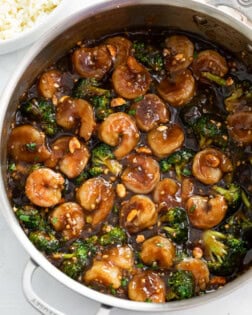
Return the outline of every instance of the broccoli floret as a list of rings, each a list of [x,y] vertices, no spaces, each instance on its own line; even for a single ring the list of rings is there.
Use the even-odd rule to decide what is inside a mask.
[[[122,244],[126,242],[127,236],[125,230],[119,227],[113,227],[110,231],[102,235],[99,240],[99,243],[103,246],[114,244]]]
[[[94,244],[90,241],[88,240],[84,241],[78,240],[71,245],[71,249],[72,253],[70,254],[71,258],[75,257],[79,263],[83,266],[85,266],[87,263],[88,255],[95,249],[93,248]],[[70,258],[69,256],[68,258]]]
[[[55,135],[58,130],[58,127],[56,121],[55,106],[50,101],[44,100],[33,99],[21,105],[21,111],[32,119],[39,122],[43,131],[44,131],[46,135],[51,136]]]
[[[238,209],[240,210],[236,212],[225,220],[225,222],[220,226],[220,230],[227,234],[231,234],[238,238],[240,238],[246,241],[251,248],[252,244],[252,207],[248,197],[245,191],[241,190],[241,198],[244,205],[244,207]]]
[[[191,150],[186,148],[175,152],[166,158],[160,161],[160,167],[162,172],[167,172],[172,169],[175,169],[176,174],[179,180],[181,180],[182,175],[185,176],[189,176],[191,175],[191,171],[189,167],[188,166],[189,163],[192,159],[195,153]]]
[[[40,250],[48,254],[53,252],[59,248],[60,242],[55,236],[49,225],[39,211],[39,210],[26,206],[28,207],[21,208],[16,211],[16,215],[18,219],[25,228],[27,228],[29,233],[28,236],[31,242]]]
[[[220,147],[225,147],[227,144],[228,140],[228,136],[227,129],[223,122],[218,118],[210,114],[204,114],[200,117],[193,123],[192,128],[195,135],[198,139],[200,148],[204,148],[210,145],[211,144],[213,144]]]
[[[111,114],[114,112],[110,106],[110,98],[106,95],[102,95],[100,96],[96,96],[92,97],[90,101],[94,107],[95,113],[96,118],[99,120],[103,120]]]
[[[64,260],[61,265],[60,268],[62,272],[63,272],[70,277],[76,280],[81,273],[83,268],[82,267],[79,263],[69,259],[70,260]]]
[[[41,215],[38,210],[33,208],[28,207],[26,208],[19,208],[15,213],[20,223],[26,227],[24,228],[27,228],[31,230],[43,230],[45,225],[44,221]]]
[[[240,218],[240,222],[241,230],[240,234],[243,240],[248,244],[248,248],[251,249],[252,247],[252,220],[247,217],[244,215]]]
[[[241,195],[242,201],[245,207],[243,208],[244,212],[241,212],[240,218],[240,222],[243,240],[244,239],[248,242],[250,249],[252,246],[252,203],[247,195],[243,189]]]
[[[239,211],[234,214],[225,220],[225,222],[220,226],[220,230],[224,232],[226,234],[231,234],[238,238],[242,238],[250,243],[252,243],[251,236],[250,237],[252,230],[252,220],[243,213],[243,211]]]
[[[61,259],[63,260],[60,266],[60,269],[69,276],[73,278],[73,279],[77,279],[84,267],[88,265],[90,257],[95,253],[96,249],[96,243],[97,239],[96,237],[92,237],[88,239],[83,241],[84,240],[76,240],[70,247],[70,252],[68,253],[61,253],[57,252],[53,253],[52,257],[55,259]]]
[[[97,80],[92,78],[90,79],[80,79],[77,83],[75,88],[73,94],[74,97],[79,98],[88,99],[91,103],[93,106],[95,111],[95,115],[98,120],[103,120],[109,115],[114,112],[110,106],[111,97],[110,92],[109,90],[99,87],[100,83],[96,81]]]
[[[80,79],[76,84],[73,91],[73,96],[77,98],[84,98],[82,99],[88,98],[94,96],[102,96],[104,95],[109,96],[110,94],[109,90],[104,89],[99,87],[100,84],[96,79],[92,78],[89,78],[85,79]]]
[[[209,80],[210,81],[214,82],[219,85],[222,86],[227,86],[232,85],[232,81],[228,80],[225,79],[217,75],[213,74],[210,72],[201,72],[201,76]]]
[[[79,186],[80,185],[86,180],[90,177],[90,175],[88,171],[84,170],[85,171],[81,172],[81,174],[74,179],[75,184]]]
[[[229,207],[233,209],[235,209],[240,205],[241,201],[241,189],[239,185],[234,183],[230,183],[232,184],[227,185],[227,187],[225,188],[215,185],[212,187],[213,191],[224,197],[227,202]]]
[[[241,225],[240,216],[241,215],[237,214],[241,212],[238,212],[229,217],[221,224],[219,228],[222,233],[234,235],[235,237],[239,237],[241,234]]]
[[[190,298],[194,296],[195,288],[195,280],[193,275],[191,271],[182,270],[178,270],[171,273],[168,279],[168,290],[167,297],[166,297],[168,301],[173,300],[179,300],[186,299]]]
[[[186,213],[184,209],[179,207],[173,207],[175,208],[171,208],[160,218],[161,222],[165,223],[165,226],[162,226],[162,230],[164,230],[169,236],[173,240],[178,243],[183,243],[187,241],[188,239],[188,221]]]
[[[182,261],[190,257],[191,257],[191,253],[189,249],[188,248],[180,247],[182,246],[177,246],[176,249],[176,255],[174,260],[174,264],[180,263]]]
[[[109,159],[113,159],[114,157],[114,155],[111,149],[108,145],[102,143],[102,144],[99,145],[92,150],[92,162],[95,164],[99,165],[99,164],[103,165],[104,161],[105,161]]]
[[[146,45],[145,43],[137,41],[134,41],[133,44],[134,56],[136,59],[147,67],[154,71],[160,72],[163,68],[164,70],[164,58],[162,54],[152,46],[150,45]]]
[[[30,232],[29,237],[30,240],[39,250],[44,252],[48,254],[56,251],[57,250],[58,250],[60,243],[58,239],[51,233],[43,231],[41,231],[37,230],[39,231],[34,231]]]
[[[243,240],[236,238],[230,234],[225,234],[218,231],[212,230],[206,230],[203,234],[204,252],[205,258],[206,256],[208,266],[210,271],[214,274],[222,276],[227,276],[231,275],[238,269],[247,250],[247,244]]]
[[[90,171],[88,171],[91,176],[91,177],[95,177],[100,175],[104,173],[104,168],[101,166],[93,166],[88,170]]]
[[[247,210],[252,211],[252,203],[249,199],[247,195],[243,189],[241,192],[241,198],[244,205],[247,209]]]
[[[95,147],[92,151],[92,155],[91,160],[92,164],[90,169],[89,171],[91,175],[96,176],[102,173],[106,169],[108,169],[113,175],[117,176],[121,173],[122,167],[122,165],[116,160],[110,146],[103,143]]]
[[[251,83],[244,81],[245,82],[237,83],[231,95],[224,100],[226,110],[230,113],[233,113],[242,110],[246,110],[247,108],[251,110],[252,104],[252,87]]]

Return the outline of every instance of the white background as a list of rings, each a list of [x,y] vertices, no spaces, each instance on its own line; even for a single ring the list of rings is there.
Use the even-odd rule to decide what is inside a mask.
[[[21,281],[23,271],[26,263],[29,259],[29,257],[12,233],[0,213],[0,315],[37,315],[38,313],[27,302],[24,297],[22,292]],[[59,309],[67,315],[77,315],[81,314],[94,315],[99,308],[99,304],[72,292],[52,278],[48,274],[39,268],[35,275],[33,283],[35,291],[50,304]],[[248,280],[243,286],[226,297],[191,310],[173,312],[172,315],[252,315],[252,280]],[[11,54],[0,57],[0,95],[15,69],[27,50],[27,48]],[[78,9],[87,0],[70,0],[71,6],[66,14]],[[132,315],[136,314],[143,315],[144,313],[125,311],[118,309],[113,309],[111,315]],[[165,313],[153,313],[153,315],[163,314]]]

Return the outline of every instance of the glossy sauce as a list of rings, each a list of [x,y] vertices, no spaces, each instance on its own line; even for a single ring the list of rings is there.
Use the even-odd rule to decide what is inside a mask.
[[[165,103],[170,113],[169,123],[178,124],[184,132],[185,139],[182,147],[196,152],[200,150],[198,139],[188,124],[188,120],[198,118],[204,113],[218,113],[218,117],[225,123],[227,114],[223,101],[229,96],[232,90],[232,86],[221,86],[212,82],[205,83],[197,80],[195,96],[187,102],[185,106],[178,107],[172,106],[166,100]],[[150,270],[159,275],[164,281],[167,288],[167,279],[172,271],[176,270],[176,264],[169,268],[159,268],[155,263],[151,266],[143,264],[139,255],[143,244],[139,240],[139,234],[145,240],[157,235],[163,235],[170,238],[162,231],[159,219],[158,222],[136,233],[127,232],[128,242],[134,253],[134,267],[132,273],[123,268],[121,278],[127,278],[128,282],[133,276],[141,271]],[[8,180],[9,196],[14,209],[20,208],[32,204],[24,193],[26,179],[31,170],[38,167],[43,167],[43,163],[37,166],[37,162],[31,163],[15,161],[10,155],[8,162],[10,166],[14,163],[17,170],[8,173]],[[251,145],[242,146],[229,142],[225,152],[234,165],[238,165],[233,176],[246,192],[250,199],[252,191],[251,166],[248,161],[252,154]],[[248,69],[230,54],[215,45],[188,33],[177,32],[175,34],[185,36],[191,40],[194,45],[194,59],[200,51],[210,49],[218,51],[226,60],[228,64],[235,64],[235,67],[229,66],[229,74],[234,81],[246,80],[252,86],[252,74],[248,72]],[[60,86],[56,91],[57,103],[63,97],[72,95],[81,76],[74,69],[71,60],[73,52],[79,47],[77,46],[50,68],[59,70],[62,74]],[[94,227],[89,221],[89,213],[84,211],[86,220],[83,230],[78,238],[83,239],[96,235],[101,236],[104,232],[104,226],[116,226],[120,225],[119,215],[122,204],[137,194],[128,188],[125,197],[119,198],[117,194],[112,209],[109,214],[102,222]],[[165,48],[165,38],[174,35],[173,31],[165,31],[154,32],[135,32],[124,34],[115,34],[128,39],[132,42],[140,41],[150,46],[153,50],[162,54]],[[42,128],[38,120],[31,122],[31,118],[21,110],[23,104],[32,99],[41,97],[38,88],[38,77],[20,101],[21,108],[17,108],[14,125],[34,124],[38,129]],[[181,244],[174,242],[177,252],[177,258],[185,253],[191,258],[194,247],[205,248],[202,244],[202,230],[194,228],[188,220],[189,233],[188,241]],[[75,198],[76,192],[85,180],[79,183],[75,178],[71,179],[64,176],[65,182],[62,194],[62,202],[76,202]],[[115,290],[103,283],[95,281],[88,285],[97,290],[123,298],[128,298],[127,286],[121,286]],[[157,85],[165,77],[171,75],[164,69],[157,71],[148,68],[152,81],[147,93],[157,94]],[[136,147],[128,154],[119,159],[124,171],[128,165],[129,156],[136,153],[139,148],[149,148],[146,132],[141,131],[139,140]],[[77,128],[67,130],[59,126],[57,133],[52,136],[46,137],[46,144],[49,149],[53,142],[63,136],[79,137]],[[160,179],[169,178],[174,180],[178,183],[179,191],[174,197],[176,204],[184,208],[185,204],[181,199],[180,193],[182,181],[177,178],[177,172],[173,169],[167,172],[161,172]],[[210,185],[206,185],[189,175],[194,182],[194,194],[208,196],[212,194]],[[113,97],[119,97],[112,88],[111,77],[114,69],[112,65],[100,81],[100,87],[111,90]],[[101,176],[112,185],[113,189],[116,189],[116,185],[122,182],[121,177],[105,172]],[[56,238],[61,240],[60,252],[68,252],[75,238],[62,241],[61,233],[55,232]],[[89,140],[85,142],[90,153],[101,141],[98,136],[96,129]],[[122,111],[129,114],[131,106],[137,100],[128,98],[124,105],[113,108],[114,113]],[[236,273],[226,277],[227,282],[234,278],[251,264],[247,255],[245,266],[241,265]],[[83,283],[83,274],[92,266],[94,255],[89,257],[88,263],[83,269],[77,280]],[[49,254],[45,254],[51,262],[60,268],[62,261]],[[52,208],[38,208],[47,222]],[[95,47],[105,42],[109,38],[115,36],[110,35],[91,43],[91,47]],[[104,251],[112,246],[102,246],[98,245],[97,254],[101,256]],[[204,291],[209,292],[222,285],[215,285],[210,282]],[[224,185],[228,182],[227,177],[223,176],[218,184]],[[152,154],[146,154],[155,160],[160,163],[160,158]],[[153,200],[153,188],[150,193],[143,194]],[[158,214],[159,218],[167,210],[166,206]],[[88,170],[91,166],[90,159],[85,169]],[[98,128],[102,121],[96,118]],[[188,168],[190,169],[193,161],[189,161]],[[26,233],[29,234],[30,230],[24,227]],[[213,143],[209,147],[218,148]],[[86,46],[90,43],[82,43],[82,46]],[[44,72],[48,69],[40,69]],[[174,151],[180,150],[181,146]],[[99,258],[101,262],[104,258]],[[134,112],[132,116],[134,121]],[[59,171],[56,166],[55,170]]]

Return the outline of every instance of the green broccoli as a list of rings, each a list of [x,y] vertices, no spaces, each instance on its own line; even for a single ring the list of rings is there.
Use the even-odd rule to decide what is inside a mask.
[[[24,114],[29,116],[32,119],[40,123],[42,129],[45,133],[46,135],[51,136],[55,135],[58,130],[58,127],[56,121],[55,107],[52,103],[51,101],[45,100],[32,99],[27,102],[22,104],[21,106],[21,110]]]
[[[245,216],[242,211],[241,220],[241,225],[242,237],[248,242],[250,249],[252,246],[252,203],[249,198],[249,197],[245,192],[243,189],[241,195],[242,201],[245,207],[243,209],[246,214]]]
[[[227,202],[229,207],[233,209],[237,209],[241,202],[241,190],[240,186],[234,183],[232,183],[226,186],[226,188],[220,186],[214,185],[212,188],[215,193],[219,193],[218,194],[223,196]]]
[[[100,87],[99,88],[100,84],[95,78],[88,78],[84,79],[79,79],[76,84],[73,91],[73,96],[77,98],[81,98],[85,99],[94,96],[105,96],[103,95],[109,96],[110,94],[109,90],[104,89]]]
[[[37,230],[35,231],[30,232],[29,237],[30,240],[39,250],[44,252],[48,254],[54,252],[59,249],[60,243],[59,241],[52,233],[40,230]]]
[[[77,186],[79,186],[86,180],[90,177],[90,175],[88,171],[84,170],[84,171],[80,173],[80,175],[75,178],[74,181]]]
[[[15,213],[19,221],[24,227],[28,229],[28,236],[31,242],[40,250],[48,254],[53,252],[58,249],[60,245],[60,241],[55,237],[54,232],[51,228],[42,214],[42,212],[32,207],[26,206],[27,207],[17,209]]]
[[[252,208],[251,203],[247,195],[244,190],[241,190],[241,199],[244,206],[237,211],[232,215],[227,218],[226,219],[220,226],[220,230],[224,233],[227,234],[231,234],[235,236],[236,238],[240,238],[248,242],[249,246],[251,246],[252,244]]]
[[[227,234],[231,234],[238,238],[241,238],[246,240],[247,241],[252,242],[247,239],[252,231],[252,221],[249,217],[245,215],[243,211],[239,211],[234,214],[226,219],[220,227],[220,229],[223,233]]]
[[[98,120],[103,120],[111,114],[114,112],[110,106],[110,98],[106,95],[102,95],[100,96],[95,96],[90,99],[95,111],[95,115]]]
[[[244,81],[245,82],[237,83],[231,95],[224,100],[225,107],[226,109],[229,113],[233,113],[242,110],[246,110],[247,106],[251,111],[252,103],[252,86],[250,82]]]
[[[184,247],[178,246],[176,248],[176,255],[174,260],[174,264],[180,263],[182,261],[190,257],[191,257],[191,253],[190,249]]]
[[[45,223],[40,213],[37,209],[30,207],[27,207],[23,208],[19,208],[15,213],[20,223],[26,228],[30,230],[43,230],[45,227]]]
[[[247,209],[247,210],[252,211],[252,203],[249,199],[247,194],[246,194],[244,190],[242,190],[241,193],[241,198],[244,205]]]
[[[99,240],[99,243],[103,246],[114,244],[122,244],[126,242],[127,236],[125,230],[119,227],[113,227],[110,231],[102,235]]]
[[[108,169],[113,175],[117,176],[121,173],[122,167],[122,166],[115,158],[110,146],[107,145],[103,143],[101,144],[100,144],[92,150],[91,163],[91,169],[90,167],[89,172],[92,176],[96,176],[104,172],[105,169]]]
[[[110,107],[111,95],[109,90],[101,88],[99,83],[96,79],[92,78],[87,78],[89,79],[80,79],[77,83],[74,89],[73,94],[74,97],[79,98],[88,99],[93,106],[95,111],[95,115],[98,120],[103,120],[109,115],[114,112],[113,111],[111,107]]]
[[[68,260],[64,260],[61,265],[60,268],[61,271],[70,277],[74,279],[77,279],[81,273],[83,269],[81,265],[77,262],[76,262],[72,259],[66,259]]]
[[[186,148],[185,148],[171,154],[171,155],[164,159],[160,161],[160,164],[161,172],[165,173],[174,168],[177,176],[180,181],[182,176],[189,176],[191,175],[191,171],[189,167],[188,166],[189,163],[192,159],[194,155],[194,151]]]
[[[178,243],[183,243],[187,241],[188,239],[188,222],[187,215],[184,209],[179,207],[173,207],[175,208],[170,208],[160,219],[162,223],[166,223],[161,228],[168,234],[171,239]]]
[[[90,257],[95,253],[96,249],[96,243],[97,239],[96,237],[92,237],[86,240],[75,240],[70,247],[70,252],[68,253],[62,253],[56,252],[51,255],[55,259],[61,259],[63,260],[60,266],[60,269],[69,276],[73,278],[73,279],[77,279],[78,277],[81,273],[83,269],[87,266],[90,260]]]
[[[200,148],[204,148],[209,146],[209,145],[213,144],[220,147],[224,147],[227,145],[228,139],[228,134],[227,129],[222,120],[210,114],[204,114],[196,120],[192,125],[192,128],[195,135],[198,139]]]
[[[141,63],[152,70],[158,72],[164,69],[164,58],[161,52],[156,49],[152,46],[150,45],[146,45],[145,43],[137,41],[134,41],[133,44],[134,57]]]
[[[89,172],[88,170],[90,176],[93,177],[99,176],[99,175],[104,173],[104,167],[102,166],[92,166],[89,170]]]
[[[225,79],[221,77],[210,72],[201,72],[201,76],[209,80],[210,81],[214,82],[221,86],[227,86],[232,85],[233,82]]]
[[[171,273],[168,279],[168,292],[166,298],[168,301],[173,300],[178,300],[187,299],[193,297],[195,292],[195,280],[193,275],[191,271],[182,270],[178,270]]]
[[[246,242],[229,234],[225,234],[221,232],[213,230],[207,230],[203,232],[204,256],[206,257],[209,270],[215,275],[226,276],[232,275],[239,267],[245,255],[247,250],[247,246]]]

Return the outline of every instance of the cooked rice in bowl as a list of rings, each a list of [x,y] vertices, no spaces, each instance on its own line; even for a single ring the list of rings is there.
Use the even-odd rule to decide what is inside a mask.
[[[50,14],[52,11],[58,7],[62,0],[0,0],[0,42],[3,41],[14,38],[19,34],[23,32],[32,28],[36,24],[37,24]]]

